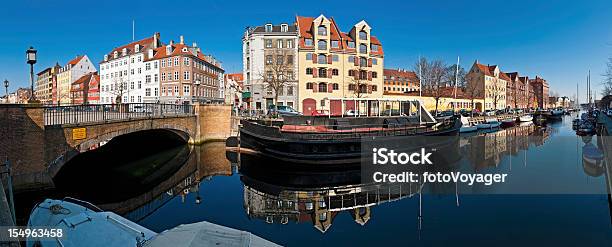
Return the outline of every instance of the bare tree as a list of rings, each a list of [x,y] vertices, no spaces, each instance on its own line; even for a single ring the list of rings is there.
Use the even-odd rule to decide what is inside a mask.
[[[420,71],[421,77],[421,89],[423,94],[428,95],[434,98],[436,103],[435,108],[435,113],[438,114],[438,107],[440,100],[443,96],[443,90],[448,87],[449,82],[445,79],[448,79],[447,72],[447,67],[443,61],[439,60],[434,60],[430,62],[425,58],[421,58],[415,65],[417,71],[421,70]]]
[[[474,104],[474,99],[478,98],[483,97],[483,89],[476,84],[478,83],[467,83],[464,88],[464,96],[470,100],[472,108],[471,115],[473,116],[474,109],[476,109],[475,105]]]
[[[266,63],[264,71],[261,72],[260,76],[263,82],[263,87],[273,94],[275,110],[278,110],[278,96],[283,93],[284,87],[293,79],[293,65],[294,63],[292,54],[285,50],[272,50],[266,53]]]
[[[603,85],[604,87],[602,92],[602,96],[604,97],[612,94],[612,58],[609,58],[608,63],[607,61],[606,72],[603,74],[604,78]]]
[[[118,104],[122,104],[124,96],[130,91],[130,89],[127,84],[128,83],[124,81],[123,77],[114,77],[112,81],[110,93],[114,95],[115,95],[115,103]]]
[[[460,65],[459,65],[457,70],[457,64],[449,65],[446,69],[445,80],[449,82],[448,86],[453,87],[455,86],[455,81],[458,88],[465,88],[467,83],[466,80],[466,74],[467,74],[464,68]]]
[[[504,84],[499,81],[501,80],[496,80],[485,90],[487,91],[487,95],[492,99],[493,103],[493,110],[497,110],[497,106],[498,104],[505,95],[505,91],[506,85],[502,85]]]
[[[358,69],[352,71],[353,75],[349,74],[350,80],[348,86],[349,92],[352,91],[355,98],[364,98],[368,92],[368,79],[372,80],[371,79],[371,72],[368,72],[366,68],[368,67],[368,60],[364,58],[362,59],[358,57],[353,58],[358,59],[355,63]]]

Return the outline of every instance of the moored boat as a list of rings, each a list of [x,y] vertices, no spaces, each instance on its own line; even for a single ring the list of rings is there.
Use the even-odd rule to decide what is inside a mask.
[[[532,122],[533,120],[533,116],[531,114],[528,114],[521,116],[518,118],[520,122]]]
[[[260,155],[298,165],[306,164],[310,167],[333,167],[337,165],[353,165],[361,163],[362,153],[361,149],[363,138],[391,137],[430,136],[457,136],[461,126],[461,120],[456,116],[452,116],[441,119],[435,119],[422,107],[418,101],[404,101],[411,104],[404,106],[400,102],[400,109],[397,115],[385,115],[379,114],[377,109],[365,109],[369,116],[359,117],[317,116],[288,116],[279,121],[251,120],[241,120],[240,139],[241,147],[253,150]],[[360,99],[368,102],[364,105],[379,105],[380,101],[369,99]]]
[[[468,117],[461,116],[461,121],[462,125],[460,129],[460,133],[466,133],[473,132],[478,130],[478,128],[477,126],[470,123]]]
[[[514,126],[516,123],[517,122],[513,119],[506,119],[501,122],[501,126],[505,128]]]
[[[159,234],[114,213],[103,211],[91,203],[72,198],[65,198],[61,200],[47,199],[35,206],[31,213],[27,226],[31,229],[47,228],[56,230],[53,237],[50,231],[49,238],[26,238],[26,247],[42,246],[40,247],[79,246],[154,246],[210,246],[214,245],[245,246],[279,246],[271,242],[247,232],[221,226],[206,222],[201,222],[178,226]]]

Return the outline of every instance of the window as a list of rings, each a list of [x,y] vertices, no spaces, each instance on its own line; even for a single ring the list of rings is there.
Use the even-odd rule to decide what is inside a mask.
[[[319,40],[318,43],[318,49],[321,50],[326,50],[327,48],[327,42],[324,40]]]
[[[288,32],[288,25],[286,24],[281,24],[281,32]]]
[[[310,82],[306,84],[306,89],[313,89],[313,83]]]
[[[306,53],[306,60],[312,60],[312,53]]]
[[[141,89],[142,87],[142,82],[140,81],[138,81],[138,89]]]
[[[266,39],[265,42],[265,47],[268,48],[272,48],[272,40],[270,39]]]
[[[189,66],[190,64],[190,59],[187,57],[185,57],[184,60],[184,64],[185,66]]]
[[[174,80],[177,81],[179,80],[179,73],[180,72],[176,71],[174,73]]]
[[[363,80],[367,79],[367,72],[362,70],[363,71],[359,71],[359,79]]]
[[[293,59],[294,61],[293,56],[293,55],[287,55],[287,64],[293,64]]]
[[[367,64],[367,59],[364,57],[360,57],[359,64],[360,62],[360,66],[365,67],[369,64]]]
[[[308,75],[312,75],[313,73],[313,69],[311,68],[306,68],[306,74]]]
[[[271,64],[273,63],[273,59],[272,55],[267,55],[266,58],[266,64]]]
[[[175,57],[174,60],[174,66],[179,66],[179,57]]]
[[[354,75],[354,70],[349,70],[349,74],[348,72],[349,76],[354,76],[355,74]]]
[[[359,39],[362,40],[367,40],[367,34],[366,32],[362,30],[362,31],[359,32]]]
[[[287,48],[293,48],[293,40],[289,39],[288,41],[287,39]]]
[[[288,86],[287,89],[287,95],[289,96],[293,96],[293,86]]]
[[[318,92],[327,92],[327,87],[326,83],[319,83],[318,86]]]
[[[337,55],[332,55],[332,61],[337,62],[339,61],[339,56]]]
[[[367,53],[367,45],[363,44],[360,44],[359,52],[362,53]]]
[[[318,75],[321,77],[327,77],[327,69],[325,68],[319,68],[318,71]]]
[[[377,78],[377,72],[372,72],[372,78]]]
[[[318,35],[327,35],[327,28],[325,26],[321,25],[322,26],[319,26],[317,30],[318,30]]]
[[[372,65],[377,65],[377,59],[376,58],[372,58]]]
[[[145,91],[145,96],[151,96],[151,89],[150,88],[146,88]]]
[[[142,71],[141,68],[138,68],[138,74],[141,74]]]
[[[336,76],[340,74],[339,73],[338,69],[333,69],[332,71],[332,75]]]
[[[154,82],[158,82],[158,74],[154,74]]]
[[[178,86],[174,86],[174,89],[175,95],[178,95],[179,91],[179,87]]]
[[[265,27],[265,32],[272,32],[272,24],[266,24]]]
[[[161,74],[161,81],[165,81],[166,79],[166,73],[165,72]]]
[[[147,83],[151,83],[151,75],[146,75],[145,78],[145,82]]]
[[[339,41],[335,40],[334,40],[332,41],[331,42],[331,47],[334,48],[339,48]]]
[[[348,59],[349,64],[350,63],[354,63],[354,61],[355,57],[353,56],[349,56]]]
[[[355,47],[355,42],[353,41],[349,41],[348,44],[348,48],[350,48],[354,49]]]
[[[377,91],[377,86],[376,85],[372,85],[371,89],[372,87],[372,91]]]
[[[325,64],[327,63],[327,59],[325,55],[323,54],[319,54],[317,57],[317,63],[321,64]]]
[[[284,41],[280,39],[278,40],[277,41],[277,48],[283,48],[283,45]]]
[[[161,66],[163,69],[166,65],[166,60],[162,59],[161,62]]]
[[[190,78],[190,73],[187,71],[185,71],[184,74],[184,80],[189,80]]]
[[[132,82],[134,81],[130,82],[130,89],[134,89],[134,82]]]
[[[332,84],[333,90],[339,90],[339,84],[338,83],[334,83]]]
[[[156,60],[154,63],[154,69],[157,69],[158,67],[158,63]]]
[[[371,44],[371,50],[374,52],[378,52],[378,45],[376,44]]]
[[[145,66],[145,70],[147,70],[147,71],[151,69],[151,64],[150,63],[146,63]]]
[[[283,55],[277,55],[277,58],[276,59],[277,65],[282,65],[284,61]]]
[[[185,95],[189,95],[190,93],[190,86],[188,85],[184,85],[183,88],[183,94]]]
[[[157,88],[155,88],[154,91],[154,93],[155,91],[154,96],[158,96],[159,91],[158,93],[159,89]]]
[[[308,38],[306,39],[305,40],[305,46],[313,46],[313,40]]]

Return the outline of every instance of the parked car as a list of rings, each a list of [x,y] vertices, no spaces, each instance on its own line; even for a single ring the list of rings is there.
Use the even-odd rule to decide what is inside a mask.
[[[282,105],[280,105],[276,107],[274,105],[270,105],[268,110],[268,114],[272,114],[273,115],[277,114],[283,116],[291,116],[302,115],[302,114],[294,109],[290,106]]]
[[[311,116],[327,116],[329,115],[329,111],[325,110],[315,110],[311,112]]]
[[[347,110],[344,114],[346,116],[350,116],[354,117],[359,115],[361,116],[365,116],[367,115],[366,112],[359,112],[359,114],[356,110],[350,109],[351,110]]]

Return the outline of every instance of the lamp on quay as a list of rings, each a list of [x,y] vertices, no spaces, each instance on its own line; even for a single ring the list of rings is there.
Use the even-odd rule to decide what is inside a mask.
[[[36,50],[31,46],[26,52],[27,63],[30,64],[30,75],[31,87],[29,103],[35,103],[36,99],[34,95],[34,80],[33,67],[37,60],[37,50]]]
[[[9,82],[6,78],[4,81],[5,93],[5,103],[8,103],[8,92]]]
[[[199,102],[199,87],[201,83],[201,80],[200,79],[196,79],[194,83],[195,87],[196,87],[196,91],[194,95],[196,97],[194,97],[197,102]]]

